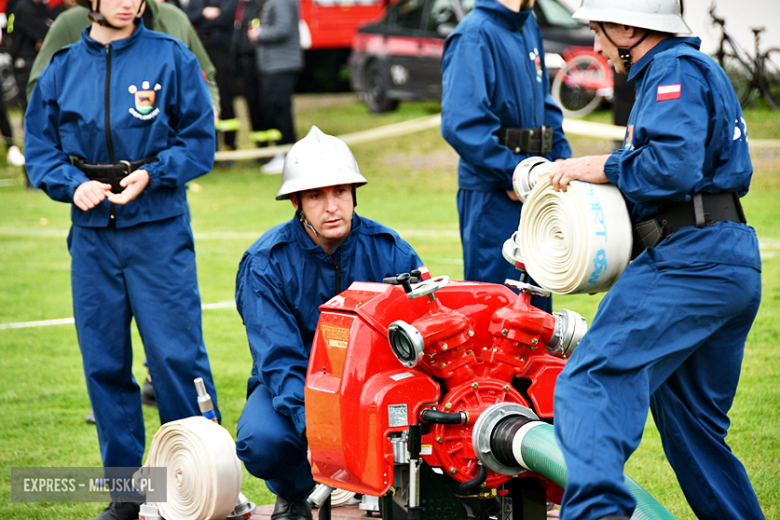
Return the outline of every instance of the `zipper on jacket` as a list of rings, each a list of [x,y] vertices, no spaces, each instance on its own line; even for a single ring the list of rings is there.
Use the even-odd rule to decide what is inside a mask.
[[[108,150],[111,164],[115,163],[113,144],[111,135],[110,116],[110,94],[111,72],[112,65],[111,48],[110,44],[105,46],[107,63],[105,87],[104,92],[105,114],[105,128]],[[115,221],[116,215],[116,206],[114,203],[110,203],[110,219]]]
[[[336,296],[342,292],[341,287],[341,250],[339,247],[338,254],[338,262],[334,261],[332,256],[328,255],[329,258],[334,266],[336,279],[335,282]]]
[[[532,115],[533,113],[534,126],[537,127],[539,126],[537,121],[536,114],[536,102],[535,81],[533,76],[528,69],[528,62],[525,62],[525,69],[527,73],[532,86],[533,106]],[[524,39],[523,27],[521,25],[520,31],[524,46],[526,46],[526,50],[528,52],[527,43]],[[526,51],[526,55],[529,53]],[[522,127],[522,121],[521,124]]]

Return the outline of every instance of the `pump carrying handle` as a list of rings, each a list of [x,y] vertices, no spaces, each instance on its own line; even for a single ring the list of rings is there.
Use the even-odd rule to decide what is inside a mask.
[[[446,286],[451,282],[449,276],[443,275],[426,280],[420,283],[409,292],[406,295],[409,300],[424,296],[429,295]]]

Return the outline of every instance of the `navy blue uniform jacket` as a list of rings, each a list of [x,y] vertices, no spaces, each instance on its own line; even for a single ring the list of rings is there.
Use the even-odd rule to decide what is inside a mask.
[[[145,29],[142,21],[130,37],[105,46],[89,37],[89,27],[82,32],[81,40],[55,54],[36,84],[25,119],[25,154],[28,158],[27,171],[31,182],[57,201],[72,202],[76,187],[89,180],[83,172],[71,164],[69,155],[98,163],[115,163],[122,160],[135,161],[156,155],[157,159],[143,167],[150,175],[150,184],[136,199],[123,206],[116,206],[116,227],[121,228],[187,214],[186,183],[210,171],[213,165],[215,138],[213,114],[207,84],[196,58],[181,42],[170,36]],[[74,225],[105,228],[110,220],[110,203],[105,199],[100,205],[86,212],[73,205],[71,215]],[[155,57],[150,60],[137,60],[138,55]]]
[[[549,80],[544,62],[543,37],[530,9],[514,13],[495,0],[476,0],[475,6],[447,39],[442,62],[443,88],[441,132],[443,136],[459,155],[458,180],[459,188],[480,191],[512,191],[512,174],[517,164],[529,155],[514,153],[499,143],[494,133],[502,127],[521,128],[535,128],[547,123],[554,128],[552,153],[545,156],[551,160],[571,157],[571,150],[562,131],[563,115],[550,94]]]

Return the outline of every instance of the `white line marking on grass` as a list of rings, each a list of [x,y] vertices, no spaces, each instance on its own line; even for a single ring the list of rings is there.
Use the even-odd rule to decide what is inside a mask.
[[[226,309],[230,308],[231,309],[235,309],[236,307],[235,301],[225,301],[221,302],[208,304],[202,304],[202,310]]]
[[[0,230],[0,235],[11,236],[42,237],[67,237],[68,233],[68,230],[44,228],[8,228],[2,227]]]
[[[57,319],[37,321],[0,324],[0,329],[6,329],[27,328],[48,326],[59,325],[72,324],[76,321],[72,318]]]
[[[7,329],[28,328],[49,326],[73,324],[75,323],[74,317],[69,318],[46,320],[27,322],[21,322],[0,324],[0,330]],[[228,309],[235,309],[235,301],[224,301],[219,303],[202,304],[202,310]]]

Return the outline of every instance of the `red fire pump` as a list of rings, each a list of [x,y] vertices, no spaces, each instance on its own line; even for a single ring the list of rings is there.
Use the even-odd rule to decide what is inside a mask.
[[[327,485],[378,498],[383,519],[456,519],[500,517],[507,503],[515,505],[514,519],[546,518],[546,501],[559,502],[563,490],[545,478],[517,467],[501,454],[511,452],[508,430],[517,430],[521,423],[501,422],[505,414],[551,421],[553,414],[553,392],[556,378],[587,328],[582,317],[571,311],[549,314],[528,304],[532,294],[550,295],[538,287],[507,280],[507,285],[520,291],[518,295],[504,285],[451,281],[445,275],[416,284],[408,272],[392,279],[390,283],[356,283],[320,307],[321,314],[310,357],[305,393],[308,438],[315,480]]]

